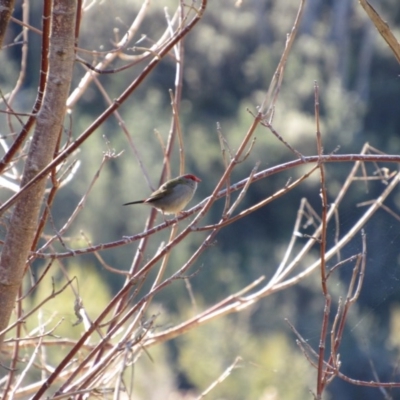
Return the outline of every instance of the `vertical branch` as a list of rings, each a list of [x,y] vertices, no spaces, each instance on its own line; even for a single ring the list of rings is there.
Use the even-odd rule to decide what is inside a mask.
[[[325,173],[323,164],[320,159],[318,164],[319,164],[321,188],[321,192],[320,192],[322,203],[321,227],[320,248],[320,267],[322,291],[325,299],[324,317],[323,318],[319,348],[317,383],[317,399],[320,399],[325,385],[324,362],[324,358],[326,342],[327,331],[329,319],[329,314],[331,302],[331,298],[328,292],[326,273],[326,262],[325,258],[326,248],[327,214],[327,210],[328,206],[325,182]],[[314,85],[315,101],[315,114],[316,130],[317,148],[319,159],[323,154],[323,149],[320,129],[319,106],[319,93],[316,81]]]
[[[26,74],[27,61],[28,53],[28,45],[29,41],[28,28],[25,26],[23,26],[22,31],[23,42],[21,52],[21,59],[19,75],[15,86],[10,93],[8,101],[8,106],[10,107],[13,103],[16,95],[22,86],[24,82]],[[28,23],[29,19],[29,1],[24,0],[22,5],[22,9],[23,19],[24,23]],[[12,113],[6,115],[7,116],[10,132],[14,132],[12,121]],[[7,109],[11,111],[10,108]]]
[[[180,173],[183,174],[184,170],[184,157],[182,135],[180,128],[178,116],[179,112],[182,94],[183,66],[184,52],[183,37],[173,48],[177,62],[176,62],[175,85],[175,91],[174,95],[170,91],[172,109],[173,111],[173,116],[172,120],[166,148],[162,174],[160,183],[165,180],[166,176],[168,162],[171,156],[176,135],[178,135],[180,155]],[[179,30],[181,30],[184,17],[184,11],[182,3],[179,8]],[[168,22],[171,33],[171,36],[173,36],[171,21],[167,13],[166,18]]]
[[[322,224],[320,249],[321,261],[321,279],[322,289],[324,296],[328,296],[328,290],[326,284],[326,267],[325,263],[326,241],[327,219],[327,211],[328,207],[325,180],[325,175],[324,164],[319,160],[320,179],[321,185],[321,192],[320,192],[322,203],[322,211],[321,222]],[[320,158],[323,154],[323,149],[320,129],[319,108],[319,97],[318,86],[315,81],[314,91],[315,89],[315,109],[316,129],[317,147],[318,155]]]
[[[274,113],[274,109],[280,90],[286,63],[293,43],[299,28],[305,6],[305,0],[301,0],[297,15],[290,34],[288,35],[284,51],[282,55],[279,63],[275,71],[274,75],[267,93],[260,107],[259,111],[269,123],[272,123]]]
[[[184,146],[181,128],[179,120],[179,117],[177,105],[179,99],[176,98],[173,94],[172,90],[170,90],[170,94],[171,102],[173,117],[173,124],[176,130],[178,138],[179,146],[179,154],[180,160],[179,175],[183,175],[185,172],[185,157]],[[169,163],[168,161],[167,166]]]
[[[45,0],[43,4],[42,20],[43,22],[42,43],[41,52],[41,63],[39,81],[39,85],[36,99],[30,116],[15,140],[5,155],[0,161],[0,174],[5,169],[21,147],[32,128],[36,120],[36,114],[39,110],[42,104],[48,71],[49,65],[48,54],[49,50],[50,26],[51,0]]]

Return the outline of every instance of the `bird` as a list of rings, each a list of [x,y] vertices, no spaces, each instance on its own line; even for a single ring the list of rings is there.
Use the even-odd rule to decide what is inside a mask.
[[[141,204],[146,204],[151,206],[162,212],[164,214],[175,214],[180,213],[193,197],[196,190],[198,182],[202,180],[193,174],[184,174],[168,181],[163,184],[146,199],[126,203],[122,205]]]

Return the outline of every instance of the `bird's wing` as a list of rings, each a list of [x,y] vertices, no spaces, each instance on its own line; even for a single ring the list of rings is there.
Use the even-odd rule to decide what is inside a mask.
[[[147,202],[152,202],[164,197],[167,190],[166,189],[165,184],[163,184],[160,188],[153,192],[150,197],[145,201]]]

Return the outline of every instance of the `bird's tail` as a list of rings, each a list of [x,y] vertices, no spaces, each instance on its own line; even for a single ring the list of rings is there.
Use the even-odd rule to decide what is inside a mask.
[[[129,202],[122,205],[124,206],[133,204],[137,204],[144,203],[144,200],[138,200],[140,201]]]

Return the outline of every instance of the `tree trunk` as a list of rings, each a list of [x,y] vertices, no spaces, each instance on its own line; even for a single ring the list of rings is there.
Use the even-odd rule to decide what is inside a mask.
[[[69,92],[74,61],[74,39],[76,15],[76,1],[66,0],[56,0],[53,5],[49,58],[49,69],[42,107],[37,115],[36,126],[26,162],[21,185],[25,185],[53,159],[58,138],[62,131],[67,97]],[[22,280],[31,245],[36,231],[39,215],[43,202],[47,179],[43,179],[24,193],[16,205],[10,220],[0,260],[0,333],[7,327],[18,291]],[[4,337],[2,333],[0,340],[0,346]]]

